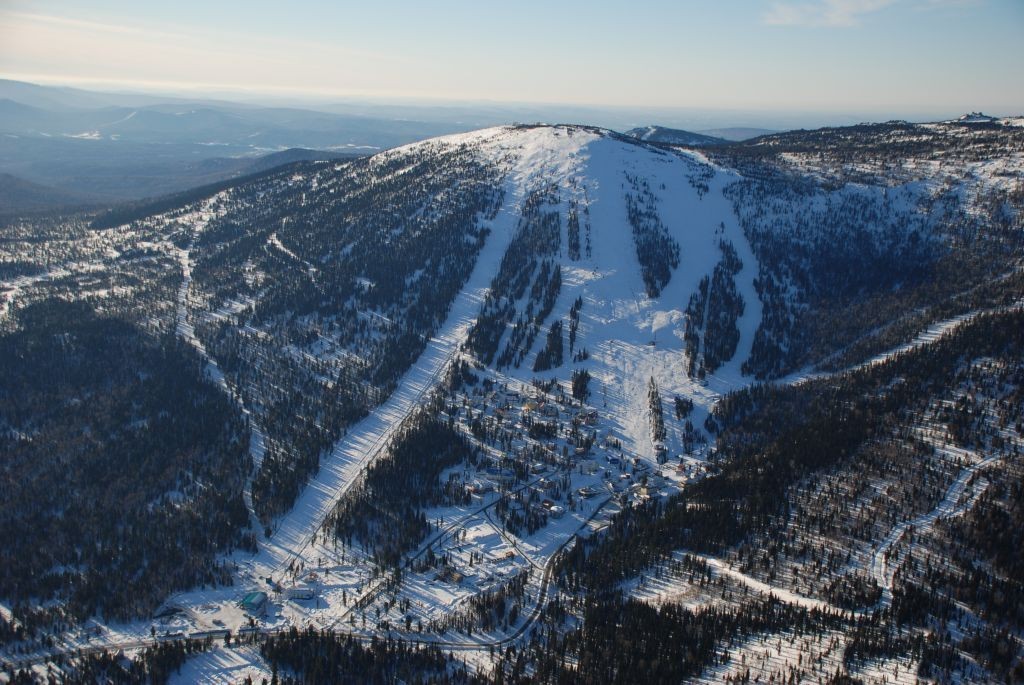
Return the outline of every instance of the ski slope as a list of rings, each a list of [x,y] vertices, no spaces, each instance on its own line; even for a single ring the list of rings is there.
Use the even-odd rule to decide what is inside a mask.
[[[540,179],[571,174],[575,168],[577,152],[590,136],[546,135],[546,130],[518,132],[515,136],[502,135],[503,129],[491,129],[489,138],[480,132],[441,139],[444,144],[479,144],[482,137],[486,138],[483,154],[489,154],[498,162],[507,158],[513,149],[519,152],[506,171],[505,203],[489,226],[490,232],[468,280],[452,304],[447,319],[389,398],[361,421],[349,429],[322,461],[318,475],[308,483],[290,512],[276,522],[271,539],[263,540],[256,558],[244,561],[242,581],[257,584],[265,577],[280,576],[292,560],[302,560],[323,521],[340,498],[357,480],[361,471],[385,450],[405,419],[415,411],[441,379],[467,336],[516,227],[520,206],[526,194]]]
[[[504,371],[517,380],[528,381],[536,376],[568,379],[571,367],[586,368],[592,374],[590,402],[608,411],[609,432],[620,438],[629,452],[652,461],[656,451],[650,434],[647,383],[653,376],[666,403],[675,395],[692,398],[697,408],[692,423],[700,425],[721,394],[746,386],[751,381],[739,371],[749,353],[763,312],[754,285],[759,265],[722,190],[739,177],[726,170],[709,166],[703,157],[689,153],[674,154],[589,131],[564,132],[559,127],[529,131],[532,140],[516,142],[514,149],[524,149],[521,168],[535,170],[537,137],[581,141],[583,145],[561,147],[562,162],[547,166],[557,173],[520,172],[515,180],[523,192],[539,181],[558,184],[563,217],[571,200],[588,215],[592,253],[575,261],[567,256],[567,226],[563,221],[561,245],[562,288],[552,313],[520,368]],[[744,265],[734,281],[746,307],[737,324],[741,336],[735,356],[702,383],[688,377],[684,337],[687,304],[703,277],[710,276],[721,258],[720,239],[731,241]],[[657,298],[646,296],[627,210],[626,193],[631,190],[625,174],[645,179],[656,198],[659,217],[680,247],[680,263]],[[568,330],[568,311],[579,296],[583,301],[576,349],[587,348],[590,359],[573,365],[567,351],[565,364],[537,375],[532,370],[534,357],[544,344],[544,332],[557,317]],[[666,422],[669,434],[666,446],[671,454],[682,452],[678,422]],[[523,137],[524,131],[499,133],[496,141],[484,146],[485,151],[504,152],[507,137]],[[703,194],[690,182],[691,175],[712,170],[708,192]]]

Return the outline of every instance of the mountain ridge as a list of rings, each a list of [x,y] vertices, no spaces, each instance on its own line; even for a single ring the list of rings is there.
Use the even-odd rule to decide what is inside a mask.
[[[694,146],[720,145],[729,142],[724,138],[708,134],[696,133],[684,130],[653,125],[629,130],[624,134],[649,142]]]
[[[1019,470],[1019,393],[1024,240],[1024,131],[1014,125],[889,123],[783,133],[743,143],[684,150],[581,124],[502,126],[416,142],[355,160],[299,163],[89,227],[83,221],[27,224],[5,245],[2,325],[23,379],[45,361],[22,350],[86,338],[58,335],[63,321],[88,323],[88,334],[149,355],[111,360],[84,346],[67,363],[91,358],[117,368],[126,398],[159,369],[161,344],[184,361],[179,386],[216,409],[228,430],[206,446],[210,462],[231,475],[212,500],[204,477],[159,471],[146,482],[155,495],[130,512],[137,527],[160,539],[182,532],[154,515],[197,503],[221,521],[216,549],[191,547],[196,564],[171,576],[176,559],[149,552],[145,603],[113,586],[98,595],[76,575],[53,577],[76,553],[33,521],[11,523],[22,548],[42,549],[41,557],[8,559],[0,597],[31,589],[69,603],[80,619],[102,606],[114,644],[249,629],[239,599],[263,591],[269,607],[254,633],[262,640],[311,641],[288,626],[313,625],[320,641],[391,636],[464,650],[505,675],[519,657],[552,674],[647,673],[606,627],[627,624],[673,676],[742,677],[744,661],[764,675],[872,677],[873,671],[930,674],[943,665],[998,680],[1011,671],[982,638],[998,625],[994,590],[1019,598],[1011,541],[989,542],[993,521],[1017,521],[1009,493]],[[196,426],[172,384],[150,405],[127,402],[124,427],[107,422],[97,441],[160,420]],[[79,415],[67,412],[11,422],[12,434],[37,431],[18,451],[57,449]],[[947,611],[963,611],[966,638],[937,636],[936,653],[914,646]],[[970,609],[944,609],[943,594],[968,574],[983,590],[957,600]],[[25,482],[52,479],[50,460],[19,460]],[[96,486],[77,471],[60,496],[72,502]],[[160,596],[182,612],[166,622],[144,620]],[[94,523],[94,544],[100,552],[120,543],[116,533]],[[790,645],[762,665],[763,639]],[[745,660],[719,663],[726,644],[735,644]],[[985,569],[962,567],[961,558],[993,558]],[[707,634],[698,649],[678,635]]]

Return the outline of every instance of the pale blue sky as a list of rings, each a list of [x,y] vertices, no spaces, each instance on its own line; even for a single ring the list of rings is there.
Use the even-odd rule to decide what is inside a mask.
[[[684,0],[468,2],[464,1],[367,0],[363,2],[282,0],[147,2],[143,0],[0,0],[0,76],[41,82],[172,91],[234,92],[331,99],[348,97],[589,104],[624,106],[951,114],[974,108],[1006,114],[1024,111],[1024,0]]]

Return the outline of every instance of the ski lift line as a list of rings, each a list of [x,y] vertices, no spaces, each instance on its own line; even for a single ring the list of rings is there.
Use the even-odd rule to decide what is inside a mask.
[[[359,479],[355,478],[347,481],[336,491],[333,497],[325,499],[325,505],[321,507],[316,516],[318,522],[296,550],[287,556],[272,570],[271,577],[277,576],[292,562],[297,559],[301,559],[303,554],[323,528],[327,518],[338,502]],[[397,429],[381,433],[374,441],[354,465],[361,471],[379,456],[382,450],[390,446],[397,432]],[[419,406],[425,395],[435,387],[437,383],[450,366],[455,357],[453,354],[446,362],[440,365],[417,392],[412,406]],[[397,392],[406,381],[404,377],[393,392]],[[399,424],[404,423],[413,414],[409,413]]]

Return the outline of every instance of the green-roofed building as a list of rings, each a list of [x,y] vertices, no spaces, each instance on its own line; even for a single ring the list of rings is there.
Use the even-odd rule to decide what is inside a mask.
[[[244,610],[246,614],[252,617],[260,617],[265,614],[268,596],[265,592],[259,591],[249,592],[238,604]]]

